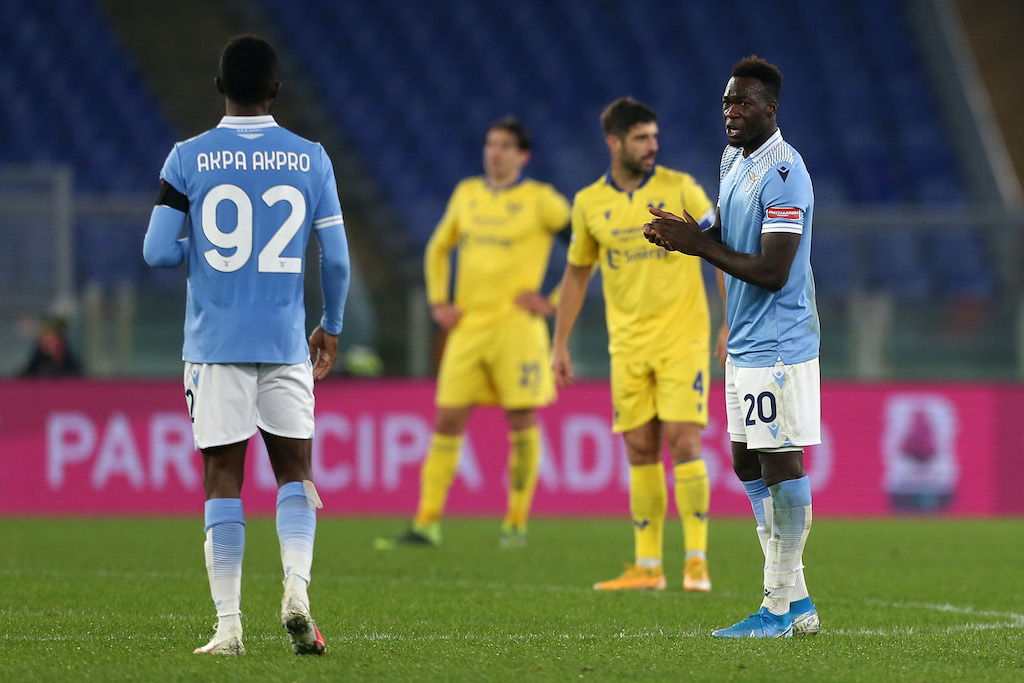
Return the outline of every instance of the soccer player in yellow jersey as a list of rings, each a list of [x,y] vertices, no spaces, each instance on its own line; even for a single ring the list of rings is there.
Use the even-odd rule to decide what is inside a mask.
[[[682,521],[686,553],[684,589],[705,592],[711,589],[706,557],[709,490],[706,467],[701,457],[701,429],[707,424],[708,406],[710,319],[699,259],[653,250],[642,234],[650,206],[683,208],[709,225],[716,211],[702,188],[690,175],[656,165],[659,132],[656,114],[647,106],[629,97],[611,103],[600,117],[611,160],[607,174],[575,195],[572,211],[572,239],[558,303],[553,341],[553,369],[559,387],[574,381],[568,342],[585,297],[587,282],[596,263],[601,268],[609,342],[614,431],[623,434],[630,465],[630,509],[634,528],[635,560],[620,577],[593,585],[598,590],[663,589],[667,586],[663,566],[663,527],[667,509],[666,477],[661,458],[663,438],[668,446],[674,466],[676,506]]]
[[[448,335],[439,369],[436,397],[437,410],[432,441],[421,471],[421,488],[418,509],[409,530],[391,539],[378,539],[376,546],[386,548],[398,544],[437,545],[440,541],[440,519],[457,466],[463,432],[474,405],[498,404],[503,407],[509,428],[509,492],[501,539],[503,548],[525,545],[527,520],[538,474],[541,443],[534,410],[555,400],[546,317],[554,315],[555,305],[539,293],[555,235],[569,223],[569,202],[550,185],[521,176],[530,156],[530,136],[520,120],[508,116],[493,124],[486,133],[484,148],[484,176],[464,179],[456,186],[446,211],[427,246],[425,260],[427,294],[433,318]],[[450,253],[458,248],[454,301],[450,300]]]

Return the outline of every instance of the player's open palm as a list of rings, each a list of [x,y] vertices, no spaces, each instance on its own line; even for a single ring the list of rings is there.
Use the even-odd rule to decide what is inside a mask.
[[[338,337],[328,333],[318,325],[309,338],[310,360],[314,363],[313,370],[313,376],[315,380],[321,380],[328,376],[333,368],[338,356]]]

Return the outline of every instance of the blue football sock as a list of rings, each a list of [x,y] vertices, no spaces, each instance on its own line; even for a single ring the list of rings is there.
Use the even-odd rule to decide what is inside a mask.
[[[242,568],[245,544],[245,523],[241,500],[237,498],[208,499],[205,504],[205,519],[206,541],[204,545],[209,582],[218,617],[227,617],[240,615],[240,595]]]
[[[286,582],[289,576],[301,577],[307,585],[310,581],[316,523],[315,509],[310,505],[302,482],[289,482],[278,490],[276,524]]]

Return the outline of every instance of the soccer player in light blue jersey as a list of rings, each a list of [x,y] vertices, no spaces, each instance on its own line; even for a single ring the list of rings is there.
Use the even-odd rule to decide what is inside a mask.
[[[728,145],[722,157],[718,212],[713,226],[703,231],[690,215],[679,217],[652,207],[653,219],[645,227],[645,237],[665,248],[699,256],[726,273],[726,312],[729,331],[726,368],[726,403],[734,469],[750,498],[765,559],[763,600],[759,611],[732,626],[712,632],[715,637],[786,637],[818,633],[821,621],[804,582],[802,553],[811,524],[811,493],[803,462],[803,447],[820,443],[819,327],[810,259],[813,193],[810,177],[798,152],[784,140],[775,120],[782,75],[775,66],[753,55],[735,64],[722,101]]]
[[[314,431],[313,382],[327,376],[334,365],[350,273],[348,248],[333,167],[323,148],[280,127],[269,113],[280,88],[275,51],[264,39],[249,35],[230,39],[221,56],[217,90],[225,96],[226,114],[216,128],[174,146],[161,170],[161,187],[144,242],[144,258],[153,267],[174,267],[187,262],[188,278],[183,356],[185,398],[192,420],[196,448],[201,450],[204,464],[206,563],[218,620],[215,636],[196,654],[243,654],[240,595],[245,522],[240,498],[247,442],[260,430],[278,483],[277,527],[284,573],[281,619],[296,654],[323,654],[325,643],[310,613],[308,595],[315,531],[315,510],[322,506],[312,481],[311,442]],[[312,233],[319,240],[323,317],[307,340],[303,288],[306,247]]]

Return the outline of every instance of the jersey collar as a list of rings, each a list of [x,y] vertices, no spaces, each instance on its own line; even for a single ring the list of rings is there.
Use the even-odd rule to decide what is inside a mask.
[[[769,149],[783,141],[781,129],[777,129],[774,134],[770,137],[756,150],[746,159],[752,162],[756,161],[767,153]]]
[[[219,128],[242,129],[254,129],[275,127],[279,125],[271,114],[266,115],[254,116],[223,116],[218,126]]]
[[[605,178],[605,182],[617,191],[624,192],[621,188],[617,186],[612,177],[611,169],[610,168],[606,171]],[[649,173],[643,178],[641,182],[633,192],[640,190],[655,174],[658,166],[656,164]],[[628,194],[631,196],[632,192]]]
[[[497,193],[498,192],[509,191],[521,185],[527,180],[526,176],[521,174],[515,182],[508,186],[503,188],[496,188],[492,186],[486,175],[481,176],[486,187],[493,192]]]

